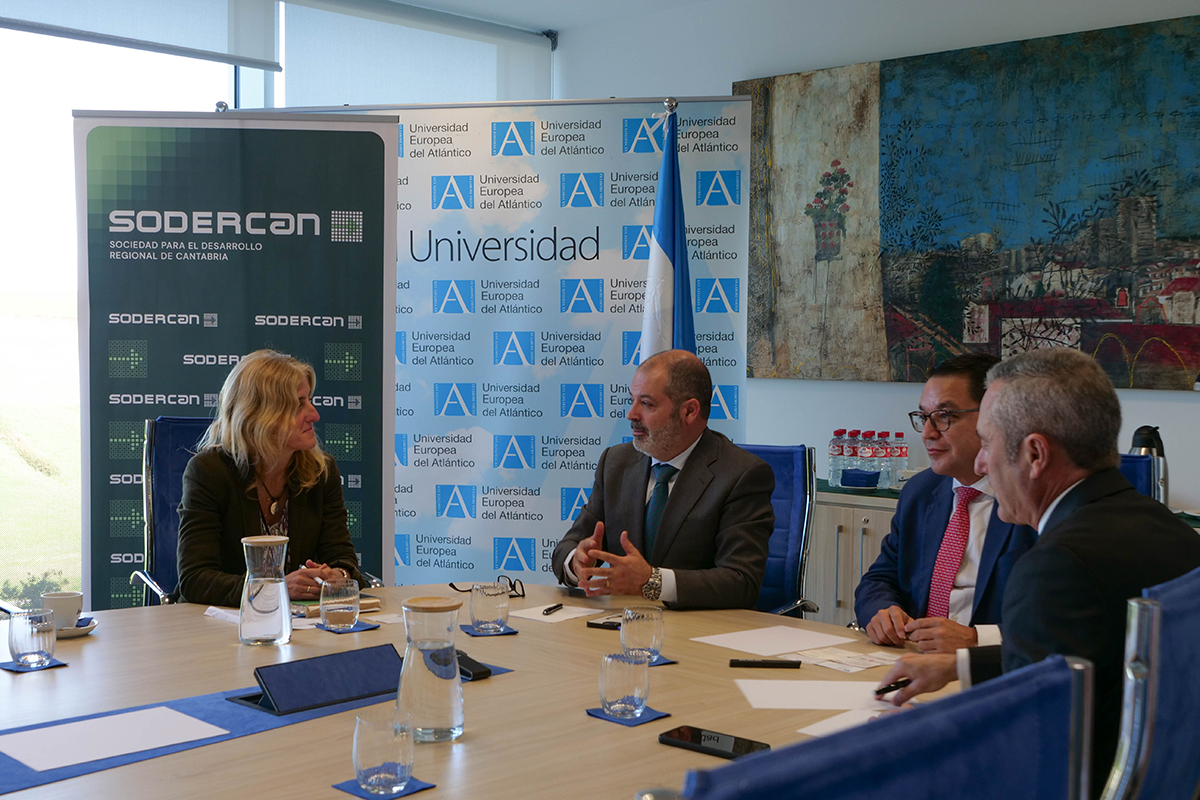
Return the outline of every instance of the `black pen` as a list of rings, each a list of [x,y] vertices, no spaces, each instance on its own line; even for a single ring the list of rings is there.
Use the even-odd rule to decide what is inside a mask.
[[[542,612],[543,615],[549,615],[563,608],[563,603],[558,603],[547,607]]]
[[[770,668],[799,669],[801,665],[801,661],[766,659],[730,659],[729,666],[737,668]]]
[[[913,682],[907,678],[902,678],[892,683],[890,683],[876,689],[875,692],[876,697],[881,697],[885,694],[902,689],[910,685]]]

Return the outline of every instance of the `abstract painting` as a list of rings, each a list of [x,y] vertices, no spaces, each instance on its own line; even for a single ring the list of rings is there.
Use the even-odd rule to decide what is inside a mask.
[[[985,351],[1002,356],[1046,346],[1073,346],[1097,357],[1117,387],[1193,390],[1200,370],[1200,16],[735,83],[734,93],[753,97],[748,373],[751,377],[923,381],[935,363],[962,352]]]

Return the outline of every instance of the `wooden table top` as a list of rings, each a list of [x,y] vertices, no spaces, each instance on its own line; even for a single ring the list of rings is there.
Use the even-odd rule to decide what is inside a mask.
[[[515,670],[485,681],[464,684],[465,734],[453,743],[417,744],[414,776],[438,785],[421,798],[509,798],[591,796],[629,799],[638,790],[658,786],[680,788],[686,770],[721,766],[722,759],[658,744],[657,734],[686,723],[765,742],[775,748],[807,738],[796,730],[841,711],[753,710],[734,683],[734,678],[878,681],[887,670],[881,667],[849,675],[811,665],[787,672],[728,668],[735,651],[689,640],[694,637],[776,625],[802,627],[856,638],[842,647],[861,652],[879,649],[859,633],[833,626],[741,610],[666,612],[664,654],[679,664],[651,668],[649,705],[672,715],[632,729],[586,716],[585,709],[598,706],[599,657],[620,650],[619,632],[588,628],[583,618],[556,623],[509,619],[518,636],[471,638],[458,631],[455,644],[478,660]],[[0,729],[253,686],[254,667],[391,642],[403,656],[406,641],[402,622],[355,634],[335,635],[318,630],[296,631],[285,647],[240,646],[235,624],[204,616],[205,606],[182,605],[97,612],[98,625],[91,635],[58,642],[56,656],[71,666],[38,673],[17,674],[0,671]],[[14,793],[13,797],[112,798],[140,797],[205,798],[235,792],[244,797],[331,798],[347,796],[331,786],[354,777],[351,755],[355,711],[346,712]],[[619,611],[625,605],[646,604],[630,598],[575,599],[560,587],[528,586],[526,599],[512,599],[511,610],[557,602]],[[400,613],[402,598],[434,594],[467,598],[439,585],[371,590],[384,598],[382,613]],[[459,621],[470,623],[466,605]]]

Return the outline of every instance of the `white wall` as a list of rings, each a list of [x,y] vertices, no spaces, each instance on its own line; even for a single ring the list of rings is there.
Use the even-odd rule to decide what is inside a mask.
[[[832,2],[773,0],[712,0],[679,8],[561,31],[554,64],[554,97],[559,98],[635,97],[729,95],[733,81],[1197,14],[1200,9],[1198,0],[1013,0],[839,0]],[[749,379],[746,398],[747,440],[758,443],[803,443],[823,446],[835,426],[878,427],[887,425],[917,442],[905,414],[917,407],[920,385]],[[1135,427],[1142,424],[1161,425],[1170,468],[1172,507],[1199,508],[1200,500],[1200,394],[1120,390],[1125,420],[1120,443],[1125,450]],[[928,461],[921,447],[910,447],[912,466],[926,466]],[[825,475],[824,455],[818,456],[819,475]]]

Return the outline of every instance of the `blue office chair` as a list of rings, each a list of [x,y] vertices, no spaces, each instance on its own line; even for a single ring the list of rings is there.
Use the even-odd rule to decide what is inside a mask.
[[[1054,656],[954,695],[826,737],[739,759],[725,767],[687,773],[682,794],[688,800],[892,800],[899,798],[936,797],[940,800],[984,800],[1085,798],[1090,767],[1092,664],[1084,660]]]
[[[803,446],[739,445],[745,450],[761,458],[771,466],[775,476],[775,489],[771,498],[775,516],[775,527],[770,537],[767,567],[757,604],[757,610],[798,617],[804,612],[814,613],[820,610],[815,602],[803,598],[808,553],[816,493],[815,458],[812,448]]]
[[[1194,715],[1200,706],[1200,685],[1196,680],[1196,666],[1200,661],[1200,568],[1172,581],[1143,590],[1144,599],[1130,600],[1127,621],[1125,681],[1121,732],[1116,759],[1103,796],[1104,800],[1124,800],[1158,798],[1192,800],[1200,788],[1200,728]]]
[[[146,421],[143,466],[145,535],[143,570],[136,570],[130,577],[131,584],[143,583],[143,605],[173,603],[177,597],[178,573],[176,559],[179,523],[178,506],[182,496],[182,481],[184,469],[195,451],[196,444],[212,420],[205,418],[161,416],[156,419]]]
[[[1120,454],[1120,460],[1119,469],[1123,476],[1132,483],[1135,489],[1141,494],[1152,497],[1162,502],[1158,461],[1151,455]]]

